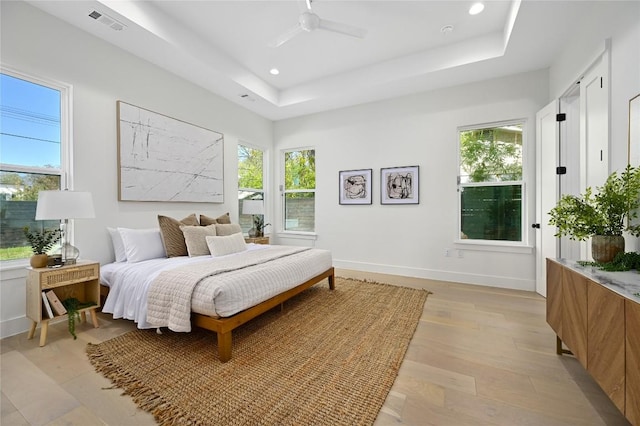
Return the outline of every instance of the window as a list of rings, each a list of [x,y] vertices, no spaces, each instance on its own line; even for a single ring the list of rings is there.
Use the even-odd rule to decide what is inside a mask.
[[[315,150],[311,149],[299,150],[285,151],[284,157],[284,231],[290,231],[311,232],[315,232],[315,190],[316,186],[315,175]]]
[[[248,200],[265,200],[263,180],[264,182],[264,151],[240,144],[238,146],[238,196],[240,225],[245,233],[253,227],[252,214],[243,214],[243,201]],[[263,219],[265,215],[256,215]]]
[[[28,226],[32,229],[52,228],[56,229],[60,226],[58,221],[35,221],[35,213],[38,194],[39,190],[61,189],[63,174],[63,146],[66,146],[66,111],[68,88],[57,83],[49,82],[29,77],[3,69],[0,76],[0,149],[2,156],[0,167],[0,260],[22,259],[31,256],[31,249],[23,233],[23,227]]]
[[[523,182],[523,121],[502,123],[489,127],[460,129],[459,134],[459,162],[460,224],[460,239],[499,241],[523,242],[524,187]]]

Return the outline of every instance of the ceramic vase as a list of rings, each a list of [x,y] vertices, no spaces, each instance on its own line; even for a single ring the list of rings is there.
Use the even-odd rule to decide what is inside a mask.
[[[30,266],[34,268],[42,268],[47,266],[48,262],[48,255],[46,254],[34,254],[30,259]]]
[[[623,236],[612,236],[594,235],[592,238],[592,256],[595,261],[601,263],[607,263],[612,261],[619,252],[624,252],[625,246],[625,241]]]

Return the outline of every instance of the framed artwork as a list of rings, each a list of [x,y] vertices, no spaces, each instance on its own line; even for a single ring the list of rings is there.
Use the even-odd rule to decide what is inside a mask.
[[[407,166],[405,167],[381,168],[381,204],[419,204],[419,166]]]
[[[372,169],[364,169],[358,170],[339,171],[339,204],[350,205],[368,205],[372,204]]]
[[[223,134],[119,101],[117,106],[118,162],[118,200],[123,201],[197,202],[220,203],[224,202],[224,171],[223,167],[224,145]]]

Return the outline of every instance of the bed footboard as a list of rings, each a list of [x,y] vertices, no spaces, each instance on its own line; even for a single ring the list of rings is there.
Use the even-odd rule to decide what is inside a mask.
[[[226,362],[231,359],[232,349],[232,330],[282,303],[326,278],[328,279],[330,289],[335,290],[335,277],[334,268],[332,267],[324,272],[297,286],[275,296],[257,305],[229,317],[221,318],[215,318],[204,315],[192,313],[192,324],[201,328],[217,332],[218,351],[218,355],[221,362]]]
[[[232,351],[232,331],[239,326],[247,322],[265,312],[281,304],[310,287],[327,278],[331,290],[335,290],[335,275],[334,268],[332,267],[326,271],[297,286],[275,296],[261,303],[234,315],[230,317],[221,318],[217,318],[195,313],[191,313],[192,325],[212,331],[217,332],[218,355],[221,362],[226,362],[231,359]],[[106,298],[109,291],[108,287],[101,284],[100,296]],[[100,306],[105,306],[103,302]]]

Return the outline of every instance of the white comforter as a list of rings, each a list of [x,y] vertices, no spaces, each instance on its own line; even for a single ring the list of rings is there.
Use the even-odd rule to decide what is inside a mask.
[[[293,287],[329,269],[332,263],[330,251],[313,249],[296,254],[296,261],[274,261],[267,265],[261,265],[250,267],[255,270],[254,279],[249,282],[243,281],[242,287],[233,289],[232,293],[227,286],[223,292],[215,279],[208,279],[197,285],[192,296],[192,311],[210,316],[230,316],[285,290]],[[155,259],[131,264],[127,263],[114,263],[101,266],[101,281],[111,288],[102,312],[112,313],[115,318],[122,318],[136,321],[138,328],[153,328],[147,321],[147,296],[150,285],[160,272],[178,267],[205,261],[214,261],[230,257],[226,256],[220,257],[203,256],[194,258],[182,257]],[[269,250],[270,246],[249,244],[248,250]],[[230,256],[242,256],[242,252]]]

